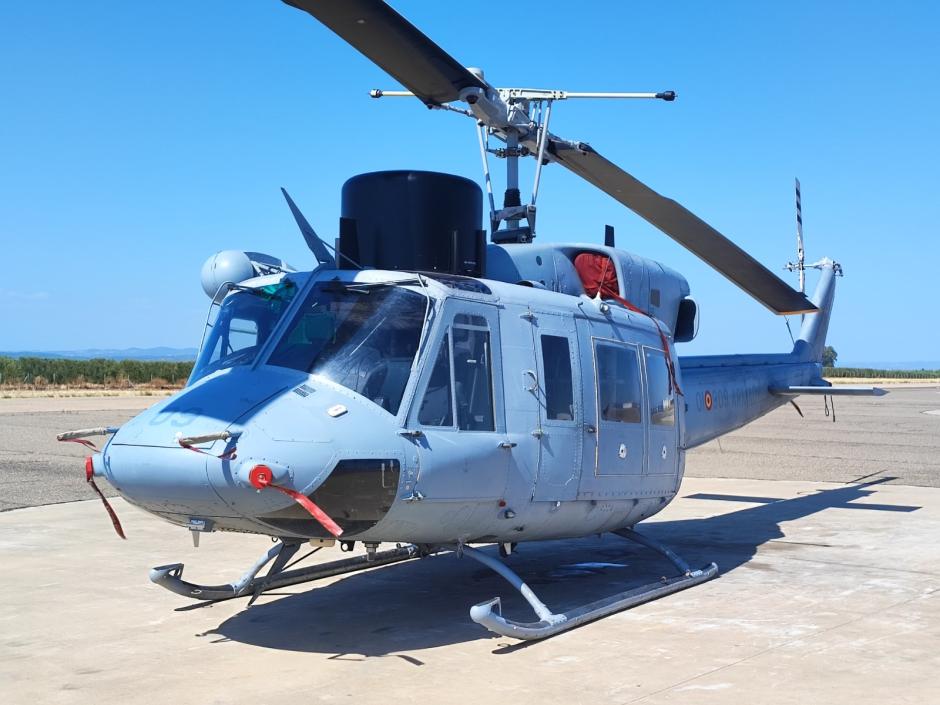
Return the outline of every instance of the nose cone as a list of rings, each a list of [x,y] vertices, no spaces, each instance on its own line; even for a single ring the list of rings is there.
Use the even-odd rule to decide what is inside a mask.
[[[104,455],[105,477],[129,502],[184,525],[192,517],[219,517],[219,510],[225,508],[213,491],[207,479],[206,470],[207,457],[179,448],[164,448],[151,446],[116,444],[112,441]]]
[[[323,526],[289,496],[270,487],[259,492],[250,482],[250,470],[259,464],[271,468],[275,484],[316,501],[344,529],[364,530],[373,526],[385,515],[397,495],[399,473],[404,463],[405,441],[398,435],[396,419],[376,405],[334,384],[293,371],[265,368],[248,371],[235,368],[224,374],[209,377],[149,410],[122,427],[105,450],[105,473],[110,482],[130,501],[176,523],[187,525],[191,518],[213,519],[216,527],[279,535],[328,536]],[[217,440],[194,444],[195,451],[181,447],[178,439],[226,432],[232,435],[229,441]]]
[[[178,439],[230,431],[238,434],[240,421],[250,424],[251,418],[263,408],[265,402],[291,385],[290,375],[251,375],[246,368],[232,368],[207,378],[148,409],[120,428],[104,452],[104,473],[111,484],[129,501],[173,521],[184,524],[194,517],[222,518],[240,515],[221,500],[213,488],[207,473],[209,466],[225,466],[231,474],[230,462],[216,457],[225,451],[227,443],[220,441],[193,444],[196,451],[182,447]]]

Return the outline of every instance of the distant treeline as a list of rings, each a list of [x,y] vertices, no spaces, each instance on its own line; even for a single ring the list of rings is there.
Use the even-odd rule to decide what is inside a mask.
[[[83,360],[31,357],[12,358],[0,356],[0,386],[88,385],[123,386],[130,384],[147,384],[179,386],[187,380],[192,370],[194,362],[117,360],[99,358]],[[940,379],[940,370],[894,370],[842,367],[823,367],[824,377],[839,378]]]
[[[929,379],[940,378],[940,370],[892,370],[867,368],[835,367],[823,367],[823,377],[838,378],[874,378],[897,379]]]
[[[0,385],[6,386],[85,385],[124,386],[131,384],[181,385],[186,381],[193,367],[194,362],[152,361],[97,359],[82,360],[30,357],[13,358],[0,356]]]

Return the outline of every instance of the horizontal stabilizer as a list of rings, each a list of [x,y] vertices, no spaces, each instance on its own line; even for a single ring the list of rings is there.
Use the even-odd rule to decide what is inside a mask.
[[[885,389],[870,386],[841,385],[832,387],[824,386],[798,386],[770,387],[770,393],[776,396],[789,397],[803,395],[850,396],[882,396],[888,393]]]

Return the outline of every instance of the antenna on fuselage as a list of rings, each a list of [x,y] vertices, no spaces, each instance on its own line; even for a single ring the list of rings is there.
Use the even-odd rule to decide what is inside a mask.
[[[335,260],[329,253],[326,248],[326,243],[319,237],[288,193],[285,188],[281,187],[281,191],[302,234],[308,247],[314,255],[320,265],[325,265],[330,268],[335,268]]]
[[[615,248],[615,233],[614,226],[610,225],[605,225],[605,247]]]

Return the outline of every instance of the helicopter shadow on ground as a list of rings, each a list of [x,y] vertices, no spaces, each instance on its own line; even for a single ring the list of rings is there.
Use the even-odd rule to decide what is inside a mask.
[[[255,605],[236,614],[203,636],[215,640],[230,640],[268,648],[328,654],[336,660],[395,655],[419,667],[424,662],[407,652],[494,637],[469,619],[469,606],[500,594],[505,615],[520,621],[535,620],[528,605],[504,580],[472,560],[447,553],[348,576],[329,585],[314,587],[297,594],[263,596]],[[507,562],[556,613],[676,573],[674,567],[654,552],[612,535],[580,539],[523,544]],[[693,494],[696,499],[739,500],[758,505],[706,518],[653,522],[640,526],[644,533],[672,547],[695,568],[715,560],[724,575],[749,562],[764,542],[784,537],[779,525],[831,508],[840,507],[874,493],[869,483],[810,493],[789,499]],[[913,511],[919,507],[867,503],[853,506],[885,511]],[[509,653],[515,648],[498,649],[496,653]]]

